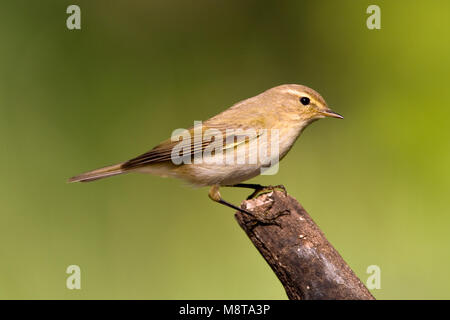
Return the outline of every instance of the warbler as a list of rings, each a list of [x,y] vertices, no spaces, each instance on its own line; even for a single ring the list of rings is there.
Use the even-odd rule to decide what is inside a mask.
[[[279,187],[285,189],[280,185],[275,187],[241,183],[260,174],[269,167],[276,165],[286,155],[305,128],[314,121],[326,117],[343,118],[341,115],[331,110],[319,93],[306,86],[294,84],[286,84],[269,89],[254,97],[238,102],[223,112],[201,123],[197,123],[189,129],[180,131],[169,139],[164,141],[146,153],[127,161],[84,173],[70,178],[68,182],[88,182],[124,173],[139,172],[182,179],[196,186],[210,186],[209,197],[214,201],[251,215],[250,211],[238,207],[224,200],[219,191],[221,186],[250,188],[255,190],[250,197],[262,191]]]

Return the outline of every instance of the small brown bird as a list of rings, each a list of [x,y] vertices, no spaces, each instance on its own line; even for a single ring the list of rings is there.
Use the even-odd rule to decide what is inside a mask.
[[[219,114],[201,123],[197,123],[189,130],[182,130],[146,153],[125,162],[84,173],[69,179],[69,182],[87,182],[128,172],[140,172],[179,178],[197,186],[211,186],[209,197],[215,201],[251,215],[252,213],[223,200],[219,192],[219,186],[229,186],[251,188],[255,190],[252,196],[260,192],[275,187],[241,183],[262,173],[269,167],[277,166],[279,161],[285,156],[301,133],[313,121],[326,117],[343,118],[328,107],[324,99],[314,90],[305,86],[293,84],[287,84],[272,88],[254,97],[241,101]]]

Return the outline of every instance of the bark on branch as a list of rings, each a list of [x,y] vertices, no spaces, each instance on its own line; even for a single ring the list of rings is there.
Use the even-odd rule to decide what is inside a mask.
[[[335,249],[327,240],[323,233],[300,204],[293,198],[279,191],[275,191],[244,202],[241,207],[255,213],[264,220],[274,218],[277,225],[267,225],[256,223],[254,219],[243,213],[237,212],[235,216],[239,224],[273,270],[285,288],[288,298],[293,300],[342,299],[354,299],[373,300],[374,298]]]

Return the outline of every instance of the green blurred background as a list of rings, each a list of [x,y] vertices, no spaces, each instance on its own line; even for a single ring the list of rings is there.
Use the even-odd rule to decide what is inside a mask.
[[[238,101],[283,83],[300,83],[316,89],[345,120],[322,120],[309,127],[282,163],[278,175],[258,177],[252,181],[265,184],[285,184],[290,194],[301,202],[364,283],[369,264],[381,267],[381,289],[371,291],[379,299],[415,298],[450,298],[450,233],[450,141],[449,119],[450,113],[450,1],[272,1],[113,1],[109,0],[63,1],[0,1],[0,131],[1,137],[0,298],[61,299],[169,299],[286,299],[282,286],[233,218],[233,211],[208,200],[207,189],[193,189],[178,181],[143,175],[125,175],[89,184],[66,184],[66,178],[90,169],[122,161],[146,151],[170,135],[173,129],[190,127],[194,120],[204,120]],[[82,290],[67,290],[65,269],[73,263],[82,267]],[[66,29],[66,7],[72,3],[81,6],[81,31]],[[382,30],[368,30],[366,8],[371,4],[380,5]],[[238,204],[247,194],[247,190],[223,190],[225,198]]]

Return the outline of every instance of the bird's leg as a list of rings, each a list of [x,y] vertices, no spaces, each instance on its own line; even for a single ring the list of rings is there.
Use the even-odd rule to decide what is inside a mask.
[[[258,184],[252,184],[238,183],[240,184],[230,185],[225,186],[228,187],[232,187],[247,188],[254,189],[253,193],[247,197],[247,200],[251,199],[262,193],[266,193],[272,191],[276,189],[281,189],[284,193],[286,196],[287,194],[286,188],[282,185],[278,185],[272,186],[273,185],[265,186]]]
[[[264,211],[263,213],[256,212],[252,212],[242,208],[240,208],[222,199],[222,198],[219,191],[219,185],[213,185],[210,190],[208,195],[210,199],[214,201],[234,209],[248,215],[250,217],[257,223],[260,222],[258,223],[269,225],[276,225],[280,226],[278,222],[274,220],[280,215],[271,218],[265,217]],[[270,210],[271,207],[270,207],[266,210]]]
[[[255,218],[254,214],[244,209],[238,207],[222,199],[221,195],[219,191],[219,185],[213,185],[210,190],[208,195],[210,199],[214,201],[234,209],[249,215],[250,216],[254,218]]]

